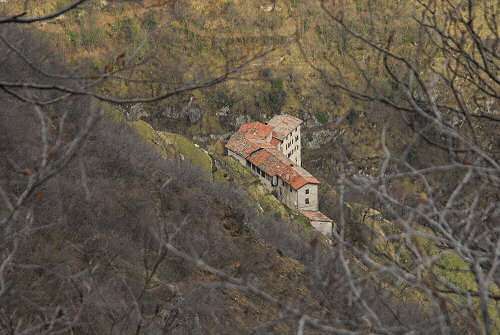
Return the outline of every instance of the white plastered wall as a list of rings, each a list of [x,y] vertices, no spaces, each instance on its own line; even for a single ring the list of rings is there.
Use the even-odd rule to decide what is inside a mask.
[[[331,237],[333,223],[332,222],[312,221],[311,220],[311,225],[318,231],[324,235],[328,237]]]
[[[299,166],[301,166],[301,141],[300,126],[299,126],[293,130],[283,138],[283,140],[280,146],[280,150],[284,153],[284,155]]]
[[[301,210],[309,210],[316,211],[319,209],[318,196],[318,184],[306,184],[297,190],[298,200],[298,208]],[[307,199],[309,203],[306,202]],[[309,191],[309,193],[306,192]]]

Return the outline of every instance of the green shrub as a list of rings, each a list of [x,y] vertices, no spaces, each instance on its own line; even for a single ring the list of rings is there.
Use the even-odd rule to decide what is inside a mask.
[[[273,91],[274,90],[282,90],[283,88],[283,79],[279,78],[276,78],[271,81]]]
[[[95,59],[96,60],[92,60],[92,66],[95,71],[99,71],[105,67],[105,63],[101,60]]]
[[[203,37],[199,36],[195,39],[197,49],[200,53],[204,50],[206,49],[206,43]]]
[[[325,39],[323,37],[323,33],[320,26],[318,25],[316,25],[315,28],[316,35],[319,42],[324,43],[325,41]]]
[[[406,44],[409,43],[413,42],[414,40],[413,34],[411,32],[407,31],[404,35],[402,41],[402,42]]]
[[[264,68],[260,70],[260,73],[263,78],[268,79],[271,77],[272,73],[272,69],[267,67],[268,68]]]
[[[271,85],[270,90],[266,92],[264,96],[264,100],[272,114],[279,114],[284,104],[285,104],[287,95],[284,89],[284,82],[282,78],[272,78],[272,69],[266,68],[261,71],[261,75],[268,80]],[[260,106],[256,100],[256,107]]]
[[[359,13],[360,12],[363,10],[363,5],[362,0],[357,0],[356,3],[356,9]]]
[[[99,28],[91,28],[87,29],[85,28],[80,31],[80,45],[83,47],[88,48],[92,48],[97,46],[98,44],[102,39],[104,35],[102,30]]]
[[[273,90],[267,93],[267,101],[272,113],[275,114],[279,114],[281,111],[281,109],[285,103],[286,99],[286,92],[282,90]]]
[[[306,19],[304,19],[303,22],[303,31],[304,33],[308,32],[309,28],[309,21]]]
[[[56,3],[56,10],[59,10],[73,3],[75,1],[71,0],[58,0]]]
[[[315,116],[318,121],[323,124],[325,124],[328,122],[329,116],[327,111],[323,110],[318,110],[315,112]]]
[[[142,40],[141,28],[137,21],[134,19],[128,19],[124,21],[124,26],[123,24],[122,30],[124,30],[126,40],[131,44],[134,46],[138,46]]]
[[[70,42],[75,45],[79,44],[79,33],[76,31],[74,31],[70,29],[67,32]]]
[[[149,32],[153,31],[157,26],[159,22],[156,18],[155,19],[154,12],[151,10],[145,14],[141,23],[142,28],[146,31]]]
[[[123,29],[123,21],[119,18],[117,18],[114,22],[111,28],[112,32],[117,34],[120,33]]]
[[[213,158],[212,159],[212,168],[211,170],[212,174],[216,173],[218,169]],[[227,174],[226,175],[227,177]]]
[[[352,109],[350,110],[349,110],[347,115],[346,118],[350,125],[353,125],[357,121],[359,117],[360,111]]]

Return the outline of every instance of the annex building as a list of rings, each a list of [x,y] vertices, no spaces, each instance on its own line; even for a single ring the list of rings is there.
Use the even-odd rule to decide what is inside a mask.
[[[253,122],[242,125],[237,132],[233,134],[226,145],[228,155],[233,157],[253,171],[259,178],[268,191],[276,196],[280,201],[293,210],[301,212],[315,227],[315,219],[321,219],[317,224],[331,224],[332,220],[328,218],[319,211],[318,190],[319,181],[301,166],[301,140],[300,127],[303,121],[290,115],[276,115],[266,124],[259,122]]]

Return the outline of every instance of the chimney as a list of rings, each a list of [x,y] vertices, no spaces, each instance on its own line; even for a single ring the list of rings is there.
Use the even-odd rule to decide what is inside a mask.
[[[289,181],[290,179],[290,175],[288,174],[286,174],[286,180]]]

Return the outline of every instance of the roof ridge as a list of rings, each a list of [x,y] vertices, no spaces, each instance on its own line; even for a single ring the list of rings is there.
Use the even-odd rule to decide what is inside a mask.
[[[284,181],[296,190],[309,183],[317,184],[321,183],[312,174],[305,169],[297,165],[283,154],[283,153],[274,147],[269,148],[263,147],[247,156],[247,159],[253,164],[272,176],[277,175]],[[300,167],[299,171],[295,170]],[[300,170],[304,170],[304,173]]]

